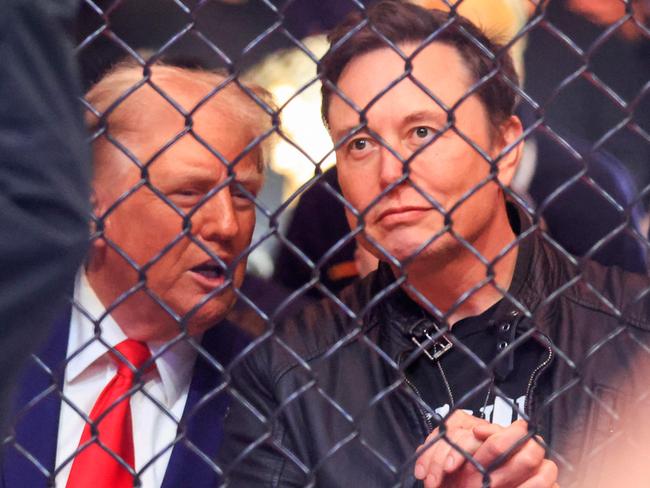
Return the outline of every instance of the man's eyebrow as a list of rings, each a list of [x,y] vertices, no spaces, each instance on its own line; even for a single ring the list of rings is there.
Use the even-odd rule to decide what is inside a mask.
[[[263,175],[260,173],[254,173],[256,174],[242,175],[243,176],[234,175],[234,177],[231,181],[231,184],[241,184],[245,185],[256,184],[263,180]]]
[[[250,171],[248,168],[246,170],[234,173],[232,178],[231,183],[232,184],[236,183],[246,185],[254,184],[258,184],[264,180],[264,176],[263,172],[260,172],[255,169]]]
[[[442,111],[421,110],[412,113],[403,118],[403,125],[407,125],[415,123],[427,122],[431,121],[441,125],[445,125],[448,120],[448,116],[446,112]]]
[[[333,140],[336,144],[352,134],[356,134],[358,132],[362,132],[367,130],[367,125],[359,121],[358,123],[352,124],[347,125],[340,129],[333,132],[332,136]]]
[[[200,182],[205,183],[213,179],[213,177],[209,169],[194,167],[186,167],[181,171],[174,173],[155,174],[156,180],[164,181],[170,184],[183,184]]]

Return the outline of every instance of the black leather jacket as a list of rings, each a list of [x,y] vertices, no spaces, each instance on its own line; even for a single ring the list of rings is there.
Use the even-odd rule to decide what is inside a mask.
[[[409,334],[413,321],[400,305],[405,298],[389,269],[382,267],[362,282],[344,291],[340,302],[325,301],[311,307],[258,340],[242,362],[232,369],[234,402],[226,420],[226,438],[220,460],[229,486],[282,486],[369,487],[410,486],[416,483],[412,475],[416,447],[423,442],[430,430],[414,392],[404,379],[404,361],[414,349]],[[570,486],[586,468],[593,478],[608,456],[605,442],[616,429],[616,413],[626,416],[620,409],[625,392],[637,393],[649,383],[640,362],[650,363],[649,300],[640,295],[650,284],[649,278],[585,261],[581,270],[534,232],[522,234],[515,273],[508,297],[500,302],[493,318],[514,330],[513,340],[531,333],[545,350],[530,381],[525,410],[532,424],[550,447],[548,453],[558,464],[562,486]]]

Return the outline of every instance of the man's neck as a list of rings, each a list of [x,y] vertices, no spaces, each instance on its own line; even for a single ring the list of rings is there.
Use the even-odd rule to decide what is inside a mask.
[[[484,235],[473,244],[475,248],[487,262],[493,264],[490,274],[487,266],[471,251],[460,244],[450,252],[427,256],[415,260],[406,268],[407,280],[403,288],[410,297],[426,309],[430,308],[426,301],[433,305],[445,315],[447,323],[451,326],[463,318],[480,314],[502,299],[504,290],[508,290],[513,278],[518,254],[518,246],[509,247],[516,237],[509,225],[506,229],[501,228]],[[400,276],[400,271],[395,271],[396,276]],[[500,255],[507,248],[507,253]]]

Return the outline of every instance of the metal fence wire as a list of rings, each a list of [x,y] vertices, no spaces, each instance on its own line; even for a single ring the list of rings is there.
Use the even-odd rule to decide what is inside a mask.
[[[266,0],[221,4],[224,12],[260,10],[269,22],[235,50],[218,43],[224,20],[209,13],[215,2],[173,0],[160,7],[174,12],[181,27],[154,48],[142,40],[154,19],[129,10],[129,0],[84,1],[85,23],[77,49],[91,88],[83,102],[95,159],[91,250],[72,298],[44,349],[34,355],[25,371],[10,431],[4,443],[5,486],[70,486],[77,458],[101,454],[135,486],[536,486],[552,486],[557,472],[561,486],[646,486],[650,479],[647,465],[650,345],[646,279],[649,124],[650,3],[641,0],[591,2],[446,0],[418,3],[443,10],[433,16],[403,2],[333,2],[331,8],[352,15],[334,34],[325,58],[303,39],[291,15],[309,10],[306,2]],[[322,86],[332,147],[315,158],[311,140],[296,138],[283,124],[292,103],[309,89]],[[278,201],[263,194],[259,165],[277,156],[282,143],[307,163],[312,176]],[[280,45],[311,65],[309,79],[296,84],[290,68],[277,75],[293,92],[275,100],[255,82],[256,62]],[[522,18],[499,45],[462,17],[483,9],[493,14],[504,4]],[[101,427],[130,400],[135,461],[115,450]],[[264,249],[283,257],[274,273],[302,277],[287,290],[268,277],[243,276],[247,258]],[[132,381],[99,417],[91,412],[97,396],[120,368]],[[126,337],[147,343],[150,357],[139,363],[115,347]],[[92,75],[108,48],[121,52],[108,74]],[[328,219],[331,213],[347,226],[341,233]],[[335,282],[342,277],[354,282],[342,292]],[[362,261],[378,269],[361,278]],[[338,179],[327,166],[336,155]],[[194,60],[193,44],[208,62]],[[208,74],[200,65],[221,68]]]

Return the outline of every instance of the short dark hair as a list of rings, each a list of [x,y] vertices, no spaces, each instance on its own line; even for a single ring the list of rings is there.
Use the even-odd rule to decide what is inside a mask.
[[[329,126],[328,111],[333,89],[346,65],[355,57],[389,45],[383,36],[395,45],[412,42],[439,42],[455,47],[471,73],[474,82],[486,79],[475,92],[486,107],[491,124],[496,127],[513,114],[517,100],[517,94],[512,85],[518,85],[519,80],[511,56],[502,45],[492,40],[469,20],[455,13],[438,10],[430,10],[398,0],[383,0],[362,11],[353,11],[329,34],[330,48],[320,61],[319,72],[323,84],[321,113],[325,124]],[[495,54],[493,59],[488,53]]]

